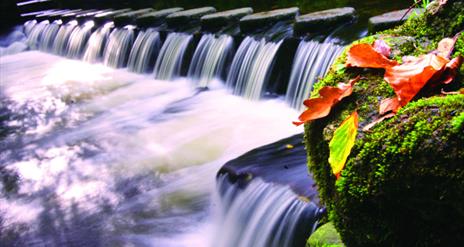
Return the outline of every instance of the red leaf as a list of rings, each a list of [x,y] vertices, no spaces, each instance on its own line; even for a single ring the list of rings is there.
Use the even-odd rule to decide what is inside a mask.
[[[449,58],[449,57],[452,52],[453,51],[456,40],[452,38],[443,38],[438,44],[438,46],[435,52],[439,55],[445,58]]]
[[[369,131],[369,130],[377,124],[381,122],[386,119],[394,117],[396,114],[392,112],[390,113],[385,115],[377,119],[364,127],[363,130],[365,132]]]
[[[386,68],[386,72],[384,78],[393,88],[398,98],[400,105],[403,106],[407,104],[423,87],[429,80],[443,72],[444,68],[449,61],[445,58],[432,54],[428,54],[420,57],[416,60],[404,64]]]
[[[389,59],[374,49],[371,45],[367,44],[356,44],[351,47],[348,52],[347,56],[346,67],[351,67],[374,68],[385,68],[383,69],[389,68],[398,64],[396,61]]]
[[[351,95],[355,82],[359,81],[360,77],[359,76],[349,81],[348,85],[344,83],[339,83],[337,87],[327,86],[320,89],[318,98],[314,98],[308,99],[304,101],[304,105],[309,108],[299,116],[299,120],[292,123],[298,126],[307,122],[327,116],[330,112],[331,108],[342,99],[350,95]]]
[[[456,76],[458,70],[462,64],[463,60],[463,58],[462,56],[458,56],[446,64],[445,70],[440,83],[444,84],[448,84],[452,82]]]
[[[384,99],[380,102],[379,109],[379,113],[380,115],[384,115],[385,113],[392,112],[396,113],[401,107],[401,106],[397,97],[395,97],[391,98]]]
[[[385,41],[381,39],[377,40],[376,40],[373,45],[374,50],[386,57],[389,57],[391,53],[391,49]]]

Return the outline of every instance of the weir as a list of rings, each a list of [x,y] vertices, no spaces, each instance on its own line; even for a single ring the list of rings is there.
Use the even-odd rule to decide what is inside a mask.
[[[29,21],[23,25],[30,50],[38,50],[74,59],[70,60],[33,52],[18,55],[18,59],[31,59],[27,66],[39,66],[55,75],[44,77],[40,85],[33,84],[30,77],[26,86],[38,95],[36,101],[17,103],[11,111],[40,102],[40,97],[52,98],[47,110],[37,107],[37,122],[30,126],[40,126],[40,130],[30,127],[29,133],[46,133],[33,135],[35,142],[45,144],[46,149],[38,154],[40,174],[70,176],[68,184],[59,179],[47,181],[73,191],[73,195],[61,195],[58,190],[52,209],[58,214],[71,215],[70,200],[77,199],[75,217],[83,216],[99,230],[88,234],[76,221],[51,222],[57,225],[75,227],[77,236],[91,235],[89,242],[74,242],[73,231],[63,230],[61,240],[54,239],[45,232],[32,230],[28,238],[20,238],[20,244],[45,235],[48,239],[41,244],[91,244],[96,238],[115,245],[132,244],[148,247],[154,243],[164,246],[179,246],[172,238],[188,246],[230,246],[257,247],[302,246],[317,225],[321,212],[312,179],[307,177],[305,153],[299,136],[257,149],[259,157],[244,153],[251,149],[302,132],[290,125],[292,118],[280,123],[279,114],[296,118],[304,99],[309,97],[314,83],[326,73],[343,48],[344,43],[321,42],[340,26],[346,24],[335,21],[328,31],[312,33],[304,29],[294,33],[292,24],[298,14],[298,8],[291,8],[273,15],[259,13],[250,17],[251,8],[215,13],[215,8],[204,8],[182,12],[182,7],[163,11],[147,9],[133,12],[129,9],[65,13],[41,22]],[[82,176],[53,170],[47,156],[76,161],[82,168]],[[36,182],[42,178],[24,173],[29,187],[26,198],[49,189],[46,183]],[[20,172],[25,163],[35,163],[31,157],[15,160],[8,154],[0,159]],[[80,183],[104,193],[103,203],[95,194],[75,190]],[[295,184],[263,172],[265,167],[294,179]],[[99,183],[94,166],[100,162],[106,164],[101,169],[106,184]],[[274,162],[252,163],[243,160],[260,160],[271,152]],[[17,75],[10,75],[4,81],[13,86]],[[211,204],[215,204],[213,220],[207,213]],[[270,129],[260,128],[260,123],[272,122]],[[210,187],[216,187],[217,196],[210,198]],[[229,231],[216,233],[210,230],[211,226]],[[85,203],[78,198],[82,194],[89,198]],[[45,114],[44,110],[54,119],[41,119]],[[26,152],[21,146],[14,142],[19,152]],[[51,67],[56,62],[64,63],[62,67]],[[44,211],[42,217],[56,217]],[[69,169],[81,170],[70,163]],[[47,61],[40,66],[39,58]],[[176,232],[170,228],[180,225]],[[155,174],[147,177],[147,170]],[[191,225],[201,230],[192,231]],[[68,108],[69,101],[76,106]],[[110,149],[116,144],[118,151]],[[247,140],[251,135],[257,140]],[[105,80],[109,74],[113,80]],[[68,122],[69,117],[77,118]]]

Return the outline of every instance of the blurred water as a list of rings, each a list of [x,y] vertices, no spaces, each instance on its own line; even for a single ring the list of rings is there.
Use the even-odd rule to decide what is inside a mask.
[[[219,228],[211,213],[216,205],[212,197],[215,187],[215,175],[223,163],[251,149],[303,131],[290,124],[299,114],[280,100],[272,100],[253,102],[232,95],[218,82],[212,82],[209,91],[196,91],[194,82],[184,79],[172,81],[155,80],[151,75],[132,74],[122,69],[116,70],[97,64],[89,64],[34,51],[1,57],[0,62],[1,73],[0,82],[0,170],[3,180],[0,184],[0,244],[9,246],[214,246],[214,230]]]

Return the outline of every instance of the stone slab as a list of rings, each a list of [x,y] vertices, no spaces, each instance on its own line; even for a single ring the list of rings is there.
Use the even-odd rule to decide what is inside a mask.
[[[204,15],[206,16],[201,17],[201,22],[203,30],[204,29],[218,28],[226,26],[231,24],[238,23],[240,20],[242,18],[253,13],[253,9],[249,7],[244,7],[246,8],[242,8],[225,11],[220,12],[212,14]]]
[[[240,27],[242,31],[246,32],[261,28],[261,27],[271,25],[276,23],[280,21],[294,20],[299,13],[299,8],[295,7],[291,7],[293,8],[278,9],[270,11],[262,12],[257,13],[243,17],[240,21]]]
[[[350,7],[345,7],[343,8],[338,8],[319,11],[311,13],[296,17],[296,21],[294,26],[296,33],[304,33],[321,31],[335,27],[338,25],[352,21],[356,17],[356,12],[354,8]]]
[[[399,10],[385,13],[381,15],[372,17],[369,19],[368,26],[369,33],[372,33],[388,29],[396,26],[401,24],[409,18],[412,14],[419,15],[423,13],[425,9],[418,8],[414,8],[416,9],[412,9],[405,17],[405,13],[409,10],[407,9]]]
[[[115,24],[115,26],[120,26],[132,24],[136,24],[135,23],[137,17],[154,11],[154,9],[150,8],[143,8],[145,9],[141,9],[133,11],[125,12],[121,14],[119,14],[113,17],[113,20]]]
[[[162,9],[164,10],[155,11],[147,13],[137,17],[136,22],[137,26],[142,27],[158,26],[164,22],[166,17],[174,13],[179,12],[184,10],[183,8],[177,7],[176,8]]]
[[[194,23],[198,23],[200,22],[200,18],[205,15],[215,13],[216,9],[213,7],[201,7],[203,8],[198,8],[194,9],[186,10],[174,13],[166,17],[166,21],[169,27],[175,27],[183,25],[191,25]]]

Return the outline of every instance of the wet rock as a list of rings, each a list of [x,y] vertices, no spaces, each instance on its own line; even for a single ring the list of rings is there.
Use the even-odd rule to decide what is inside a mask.
[[[200,18],[205,15],[215,13],[216,9],[213,7],[201,7],[203,8],[199,8],[182,11],[174,13],[166,17],[166,20],[169,27],[172,28],[178,27],[184,25],[188,25],[190,26],[198,24],[200,22]]]
[[[131,24],[135,24],[135,21],[137,17],[154,11],[154,9],[150,8],[144,8],[146,9],[141,9],[133,11],[127,12],[114,16],[113,19],[115,26],[122,26]]]
[[[372,33],[385,30],[401,24],[406,20],[412,15],[418,15],[422,14],[425,10],[418,8],[410,10],[408,14],[408,9],[399,10],[386,13],[383,14],[378,16],[372,17],[369,19],[368,28],[369,32]]]
[[[294,20],[299,13],[299,8],[295,7],[291,7],[293,8],[280,9],[264,12],[254,14],[243,17],[240,21],[240,29],[244,32],[250,32],[261,28],[264,26],[269,26],[274,24],[280,21],[285,21]]]
[[[297,17],[294,28],[297,33],[304,33],[315,32],[324,30],[336,27],[338,25],[352,21],[355,17],[356,12],[354,8],[350,7],[345,7],[343,8],[338,8],[315,12],[300,16]]]
[[[151,12],[147,13],[137,17],[136,22],[137,26],[142,27],[152,27],[161,25],[165,20],[167,16],[180,11],[182,11],[185,9],[178,7],[174,7],[176,8],[172,8]]]
[[[245,16],[249,15],[253,13],[253,9],[248,7],[244,8],[242,8],[231,10],[216,13],[203,16],[201,19],[202,28],[205,30],[209,30],[218,28],[233,24],[238,23],[241,18]]]
[[[132,9],[128,8],[124,8],[126,9],[122,9],[111,11],[110,11],[95,15],[94,18],[94,22],[97,24],[104,24],[104,23],[109,21],[112,20],[113,17],[126,12],[132,11]]]

